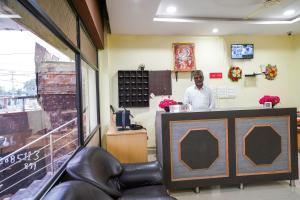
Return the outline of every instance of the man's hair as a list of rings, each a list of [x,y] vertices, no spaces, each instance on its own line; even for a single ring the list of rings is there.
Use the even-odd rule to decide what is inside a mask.
[[[199,75],[203,77],[204,79],[204,76],[202,70],[195,70],[193,73],[193,77],[196,77],[194,76]]]

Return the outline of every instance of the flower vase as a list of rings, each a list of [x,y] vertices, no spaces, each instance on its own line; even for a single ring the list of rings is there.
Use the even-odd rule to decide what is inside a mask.
[[[170,112],[170,110],[169,106],[165,106],[167,107],[164,107],[164,109],[166,112]]]

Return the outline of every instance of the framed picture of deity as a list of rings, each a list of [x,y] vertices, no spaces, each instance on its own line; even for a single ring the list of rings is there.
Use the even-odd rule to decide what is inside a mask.
[[[174,71],[179,72],[188,72],[193,71],[196,69],[195,60],[195,47],[194,43],[173,43],[174,62]]]

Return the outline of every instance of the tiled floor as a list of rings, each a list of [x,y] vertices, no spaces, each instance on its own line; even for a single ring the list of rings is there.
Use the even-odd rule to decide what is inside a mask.
[[[192,190],[186,191],[172,191],[170,195],[180,200],[210,200],[208,199],[215,200],[300,200],[300,186],[298,182],[297,187],[290,187],[289,182],[285,181],[275,181],[270,183],[258,184],[246,185],[242,191],[237,187],[213,187],[200,189],[200,193],[196,194]]]
[[[171,195],[179,200],[240,200],[300,200],[300,182],[298,179],[296,182],[296,187],[289,187],[289,181],[275,181],[263,183],[259,183],[247,185],[245,185],[243,190],[241,190],[237,187],[232,186],[230,187],[218,187],[218,186],[203,188],[200,189],[200,193],[197,194],[192,191],[194,190],[176,191],[171,191]],[[155,155],[149,155],[149,160],[155,160]],[[298,161],[300,158],[300,154],[298,154]],[[299,165],[300,167],[300,160]]]

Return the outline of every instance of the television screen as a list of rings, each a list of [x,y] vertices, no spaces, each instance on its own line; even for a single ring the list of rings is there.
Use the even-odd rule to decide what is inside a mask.
[[[231,47],[231,58],[234,59],[252,59],[254,54],[254,45],[252,44],[232,44]]]

